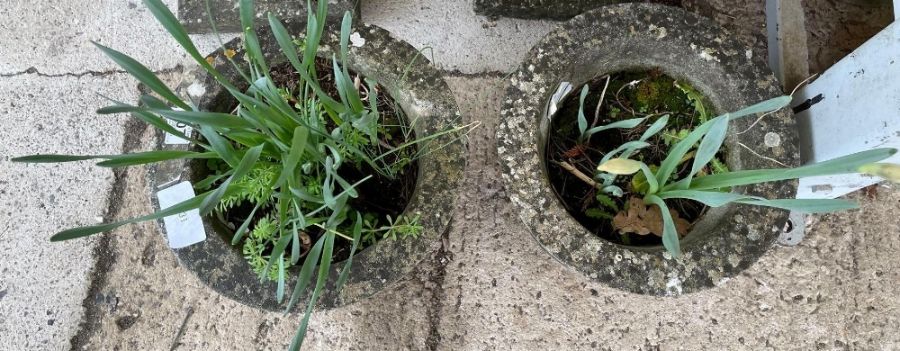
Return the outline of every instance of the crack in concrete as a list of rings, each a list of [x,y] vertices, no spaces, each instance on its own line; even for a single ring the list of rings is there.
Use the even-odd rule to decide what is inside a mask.
[[[102,289],[107,285],[107,275],[117,258],[115,248],[111,246],[113,233],[106,233],[99,236],[100,240],[94,250],[95,264],[91,276],[91,282],[88,293],[82,303],[85,313],[79,325],[78,331],[70,340],[71,350],[82,350],[87,349],[87,344],[91,337],[101,326],[102,312],[102,305],[97,302],[103,300]],[[105,224],[119,218],[122,203],[128,188],[127,176],[129,168],[116,168],[114,172],[114,181],[112,190],[109,195],[106,214],[104,218]],[[124,126],[125,134],[122,149],[124,153],[133,152],[139,149],[141,142],[140,138],[149,125],[138,119],[129,119]]]
[[[453,221],[451,220],[444,232],[441,235],[441,246],[434,256],[433,259],[435,270],[430,280],[433,284],[430,304],[427,311],[428,327],[428,333],[425,342],[426,349],[430,351],[435,351],[441,343],[442,337],[440,333],[440,323],[442,319],[442,311],[446,294],[444,285],[447,271],[447,267],[453,259],[453,255],[449,247],[449,235],[452,229]]]
[[[95,71],[91,70],[80,72],[52,73],[54,74],[42,73],[36,67],[32,66],[25,70],[11,73],[0,73],[0,77],[4,78],[21,76],[24,75],[35,75],[41,77],[54,78],[69,77],[80,78],[85,76],[100,77],[104,77],[119,74],[127,74],[127,71],[117,69],[105,71]],[[156,75],[170,73],[175,71],[182,70],[182,65],[176,65],[176,66],[152,72]]]
[[[43,73],[33,66],[25,70],[16,72],[0,74],[0,77],[14,77],[24,75],[36,75],[42,77],[56,78],[63,77],[74,77],[78,78],[86,76],[102,77],[117,74],[128,73],[123,70],[97,71],[87,71],[75,73],[71,72],[53,74]]]

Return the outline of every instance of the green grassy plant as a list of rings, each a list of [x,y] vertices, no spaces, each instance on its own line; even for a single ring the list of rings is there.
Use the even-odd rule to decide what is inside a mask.
[[[725,140],[730,122],[743,117],[775,111],[784,107],[792,100],[789,96],[782,96],[731,113],[727,113],[704,122],[682,137],[671,146],[665,159],[657,166],[649,166],[642,161],[630,159],[631,153],[619,151],[645,145],[628,143],[606,155],[597,168],[597,178],[602,179],[625,175],[634,175],[640,171],[640,178],[645,186],[635,187],[643,196],[643,201],[660,207],[663,221],[663,245],[672,256],[677,257],[681,255],[680,243],[673,219],[664,200],[671,199],[687,199],[697,201],[711,207],[717,207],[732,203],[772,207],[808,213],[821,213],[851,209],[857,206],[854,202],[840,199],[769,199],[727,191],[733,187],[805,177],[862,172],[867,172],[889,178],[890,166],[877,166],[871,164],[896,154],[896,149],[877,149],[860,152],[832,160],[793,168],[783,168],[731,171],[722,165],[713,163]],[[689,173],[680,179],[674,179],[677,167],[691,159]],[[712,163],[713,174],[700,175],[701,170]],[[662,126],[653,126],[645,133],[656,133],[664,127],[665,121]]]
[[[422,229],[416,217],[387,218],[385,222],[353,208],[348,202],[359,195],[356,187],[375,176],[371,174],[352,184],[337,171],[344,165],[356,167],[367,166],[379,175],[393,179],[405,166],[444,145],[432,145],[438,137],[462,138],[470,126],[453,127],[416,139],[410,125],[389,125],[378,110],[377,83],[367,78],[363,83],[370,95],[364,96],[346,67],[352,23],[348,11],[341,22],[339,50],[330,59],[338,97],[331,97],[320,84],[315,61],[326,26],[327,1],[318,1],[315,8],[308,2],[308,19],[305,36],[301,38],[291,36],[281,21],[271,14],[265,19],[284,56],[299,77],[300,85],[293,90],[277,87],[270,74],[270,66],[263,54],[255,27],[253,0],[241,0],[239,4],[246,65],[242,66],[226,55],[249,88],[241,89],[221,73],[200,53],[176,18],[161,0],[144,0],[144,4],[181,47],[240,104],[234,113],[202,111],[192,102],[183,100],[148,69],[136,60],[116,50],[94,43],[105,54],[155,94],[142,96],[139,106],[113,101],[113,105],[98,110],[99,114],[128,113],[161,130],[191,142],[196,151],[152,151],[118,155],[38,155],[15,158],[16,162],[65,162],[99,159],[98,165],[105,167],[125,167],[172,160],[205,159],[212,175],[194,185],[200,194],[195,197],[150,215],[104,224],[64,230],[52,236],[51,241],[67,240],[110,231],[127,224],[157,219],[195,209],[205,216],[229,210],[243,204],[251,204],[252,210],[233,234],[232,245],[243,243],[243,252],[251,268],[263,279],[277,280],[276,297],[280,303],[288,296],[287,313],[297,304],[304,291],[311,291],[304,315],[289,349],[296,350],[301,347],[313,307],[323,291],[328,277],[336,238],[352,241],[350,257],[343,265],[336,285],[338,289],[344,283],[364,233],[371,239],[417,237]],[[380,145],[379,141],[391,127],[399,127],[408,140],[393,146]],[[295,264],[300,267],[296,284],[289,295],[285,286],[287,269]],[[199,136],[185,135],[169,125],[167,120],[193,125]],[[322,233],[304,252],[301,237],[314,232]]]

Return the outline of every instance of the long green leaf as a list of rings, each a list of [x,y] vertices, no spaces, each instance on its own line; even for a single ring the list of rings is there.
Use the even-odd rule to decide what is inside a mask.
[[[181,213],[198,208],[202,202],[211,194],[208,192],[186,200],[167,208],[152,214],[126,220],[98,225],[70,229],[59,232],[52,236],[50,242],[56,242],[78,238],[113,230],[124,225],[157,219]]]
[[[282,51],[288,60],[297,71],[304,70],[292,39],[286,28],[285,28],[283,24],[271,11],[268,15],[268,20],[274,36]]]
[[[771,200],[765,199],[746,199],[737,201],[738,203],[778,208],[793,211],[805,213],[825,213],[834,212],[858,208],[858,204],[850,200],[838,199],[775,199]]]
[[[335,285],[335,291],[340,291],[349,277],[349,274],[356,251],[361,238],[363,220],[361,215],[358,211],[353,230],[353,241],[351,247],[350,255],[343,267]]]
[[[58,163],[80,161],[101,158],[105,158],[111,155],[71,155],[49,154],[39,154],[37,155],[33,155],[11,158],[10,162],[32,163]]]
[[[262,145],[250,149],[246,152],[239,165],[234,169],[234,173],[219,186],[209,197],[205,198],[200,208],[201,215],[205,215],[211,212],[221,200],[230,184],[235,180],[244,177],[252,168],[259,158],[263,147]]]
[[[758,113],[771,111],[779,109],[787,105],[792,99],[788,96],[783,96],[761,102],[735,112],[721,115],[702,124],[689,133],[687,137],[678,142],[675,146],[671,148],[666,158],[661,164],[657,174],[657,179],[659,184],[664,187],[668,185],[668,181],[683,158],[692,147],[717,123],[721,123],[721,119],[735,120],[739,118]]]
[[[154,151],[135,153],[116,155],[64,155],[48,154],[19,157],[11,159],[12,162],[43,163],[57,163],[79,161],[93,159],[106,159],[96,164],[105,167],[118,167],[138,165],[176,159],[207,158],[215,158],[216,155],[209,153],[201,153],[190,151],[164,150]]]
[[[688,152],[703,136],[711,127],[714,123],[719,123],[723,120],[728,120],[731,116],[725,114],[703,123],[692,131],[683,139],[670,149],[666,158],[661,163],[656,175],[658,183],[665,187],[667,183],[677,167]]]
[[[309,135],[309,130],[303,126],[299,126],[294,129],[292,140],[291,148],[287,156],[283,161],[284,169],[280,178],[276,184],[280,185],[287,181],[289,185],[297,185],[297,174],[295,170],[301,158],[306,147]]]
[[[620,153],[622,153],[622,158],[628,158],[633,151],[650,146],[650,144],[644,141],[638,140],[626,142],[615,149],[607,153],[601,160],[600,165],[608,161]]]
[[[300,271],[296,284],[284,313],[288,313],[299,300],[301,294],[307,289],[312,278],[313,273],[322,251],[326,236],[322,235],[310,249],[307,254]]]
[[[200,54],[196,47],[191,40],[184,29],[175,16],[161,0],[144,0],[143,2],[153,15],[178,43],[185,49],[188,54],[198,62],[201,66],[211,68],[204,56]]]
[[[240,158],[230,142],[216,131],[207,126],[201,126],[199,129],[199,133],[205,138],[210,145],[210,148],[222,158],[227,164],[233,168],[237,167],[240,161]]]
[[[259,276],[260,282],[264,281],[267,273],[276,264],[275,260],[283,260],[283,255],[285,251],[287,246],[290,242],[292,235],[282,235],[273,248],[266,265],[264,269],[260,272]],[[280,304],[283,298],[283,294],[275,296],[279,299],[277,300]]]
[[[686,178],[687,180],[685,184],[689,184],[694,175],[696,174],[714,158],[724,142],[728,128],[729,119],[723,118],[715,121],[704,136],[699,145],[695,154],[691,170]]]
[[[291,350],[299,350],[304,341],[312,311],[325,285],[330,268],[335,235],[328,230],[325,235],[326,239],[325,245],[322,256],[320,260],[316,285],[313,291],[312,297],[308,303],[303,319],[300,324],[289,348]]]
[[[781,96],[775,98],[769,99],[734,112],[728,113],[731,120],[733,120],[750,115],[762,113],[766,113],[778,110],[788,105],[792,100],[792,96]]]
[[[732,202],[743,200],[759,200],[764,198],[736,193],[727,192],[711,191],[685,190],[671,190],[669,191],[663,191],[656,195],[663,199],[670,199],[679,198],[697,201],[711,207],[719,207]]]
[[[594,134],[598,132],[610,129],[629,129],[634,128],[641,123],[647,118],[645,117],[641,118],[628,119],[615,122],[605,125],[592,128],[586,131],[586,134],[589,136]]]
[[[119,66],[149,88],[174,105],[186,110],[190,110],[192,108],[182,100],[158,78],[155,74],[142,64],[127,55],[93,41],[91,42],[102,51]]]
[[[261,49],[258,36],[255,31],[254,24],[254,17],[255,12],[252,0],[240,0],[239,7],[240,17],[244,39],[243,43],[247,54],[251,61],[257,65],[262,75],[267,75],[269,71],[266,61]]]
[[[680,257],[682,254],[677,230],[668,208],[663,199],[655,195],[650,195],[644,198],[650,203],[657,205],[660,209],[663,221],[663,233],[662,240],[664,246],[671,255],[676,258]]]
[[[217,128],[239,128],[248,129],[254,127],[250,123],[243,119],[232,114],[201,111],[188,111],[160,110],[150,110],[170,119],[185,123],[202,125]]]
[[[647,140],[658,133],[666,127],[669,119],[669,115],[668,114],[661,117],[654,122],[642,135],[639,140],[643,141]]]
[[[98,166],[107,167],[122,167],[147,164],[170,160],[183,159],[206,159],[217,158],[216,154],[208,152],[201,153],[190,151],[166,150],[160,150],[156,151],[152,151],[109,156],[106,161],[97,163]]]
[[[869,163],[876,162],[890,157],[896,153],[898,149],[886,148],[863,151],[831,160],[794,168],[784,168],[736,171],[727,173],[715,174],[695,178],[688,188],[694,190],[706,190],[775,181],[805,177],[852,173],[856,173],[859,166]]]
[[[284,260],[283,256],[283,252],[281,256],[278,260],[278,275],[276,292],[277,300],[280,304],[283,300],[285,288],[285,278],[286,280],[285,271]]]
[[[257,203],[254,207],[250,213],[245,219],[239,228],[235,232],[232,238],[231,245],[237,245],[243,237],[247,231],[251,222],[255,219],[255,215],[256,213],[262,205],[262,203]]]
[[[99,114],[109,114],[131,112],[132,116],[141,120],[165,132],[182,139],[196,143],[206,148],[206,145],[192,140],[186,135],[171,125],[164,119],[147,111],[143,111],[136,107],[100,94],[103,98],[116,104],[117,105],[101,108],[96,111]]]

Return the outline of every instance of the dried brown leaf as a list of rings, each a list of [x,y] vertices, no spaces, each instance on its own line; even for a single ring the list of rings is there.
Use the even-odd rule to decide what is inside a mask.
[[[642,199],[637,197],[631,197],[628,202],[629,206],[627,210],[619,212],[613,219],[613,227],[622,234],[632,233],[639,235],[647,235],[651,233],[661,237],[663,232],[663,221],[661,212],[659,207],[654,205],[648,206],[644,203]],[[680,236],[686,235],[692,223],[681,217],[679,213],[673,209],[669,209],[677,231]]]

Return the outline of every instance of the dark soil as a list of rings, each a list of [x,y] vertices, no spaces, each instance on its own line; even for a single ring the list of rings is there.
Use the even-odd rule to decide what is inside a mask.
[[[592,179],[597,165],[605,154],[626,142],[639,139],[643,132],[656,120],[666,113],[670,115],[667,128],[647,141],[651,146],[641,150],[630,158],[641,160],[652,167],[661,163],[669,148],[664,141],[663,134],[674,135],[678,129],[689,129],[701,123],[701,117],[682,90],[674,84],[674,80],[656,70],[646,71],[630,71],[613,73],[595,124],[595,110],[606,82],[606,76],[599,77],[588,83],[589,91],[584,106],[584,111],[589,127],[604,125],[618,120],[650,116],[647,121],[633,129],[612,129],[594,134],[587,142],[579,144],[577,140],[579,133],[577,125],[581,87],[572,90],[560,104],[559,109],[552,117],[546,148],[547,169],[549,178],[555,192],[571,215],[590,231],[602,238],[618,244],[637,246],[652,246],[661,245],[661,237],[654,235],[621,234],[613,228],[611,218],[617,214],[616,210],[604,206],[595,198],[599,191],[559,165],[563,162],[567,162]],[[704,213],[706,206],[690,200],[667,200],[668,207],[678,212],[679,216],[693,223]],[[620,211],[627,209],[627,201],[631,196],[643,197],[631,188],[632,176],[619,176],[614,183],[624,191],[623,197],[611,197]],[[688,161],[677,172],[673,179],[681,179],[689,166]],[[607,214],[600,218],[593,209],[600,209]],[[711,118],[715,114],[707,102],[706,107]],[[629,82],[640,81],[631,87]],[[594,212],[592,217],[585,212]]]
[[[363,161],[358,165],[346,161],[338,172],[350,185],[370,175],[371,178],[357,186],[358,197],[347,202],[351,208],[364,214],[368,214],[378,219],[377,226],[388,225],[385,217],[398,218],[406,208],[413,194],[417,180],[417,162],[413,161],[406,165],[392,178],[382,175]],[[408,125],[402,111],[380,85],[376,86],[379,112],[385,129],[379,133],[380,145],[372,148],[371,154],[377,155],[408,141],[399,125]],[[276,86],[293,91],[301,82],[293,67],[287,63],[270,67],[270,74]],[[337,100],[340,98],[335,86],[331,61],[318,58],[316,64],[319,83],[328,94]],[[224,213],[224,217],[230,228],[235,228],[240,226],[253,209],[252,204],[245,203]],[[335,241],[332,262],[339,262],[349,258],[352,242],[339,237]],[[250,226],[250,231],[255,226],[255,222],[272,212],[273,208],[263,208],[256,213],[254,222]],[[364,77],[350,71],[351,77],[359,77],[361,97],[367,95]],[[308,233],[313,244],[323,232],[312,227]],[[391,164],[399,159],[398,152],[385,158],[385,164]],[[363,240],[357,249],[357,253],[362,251],[367,243]],[[416,147],[409,147],[407,154],[415,154]],[[231,241],[231,233],[224,233],[227,241]],[[349,228],[343,232],[349,235],[351,232]],[[409,136],[415,138],[414,133]]]

